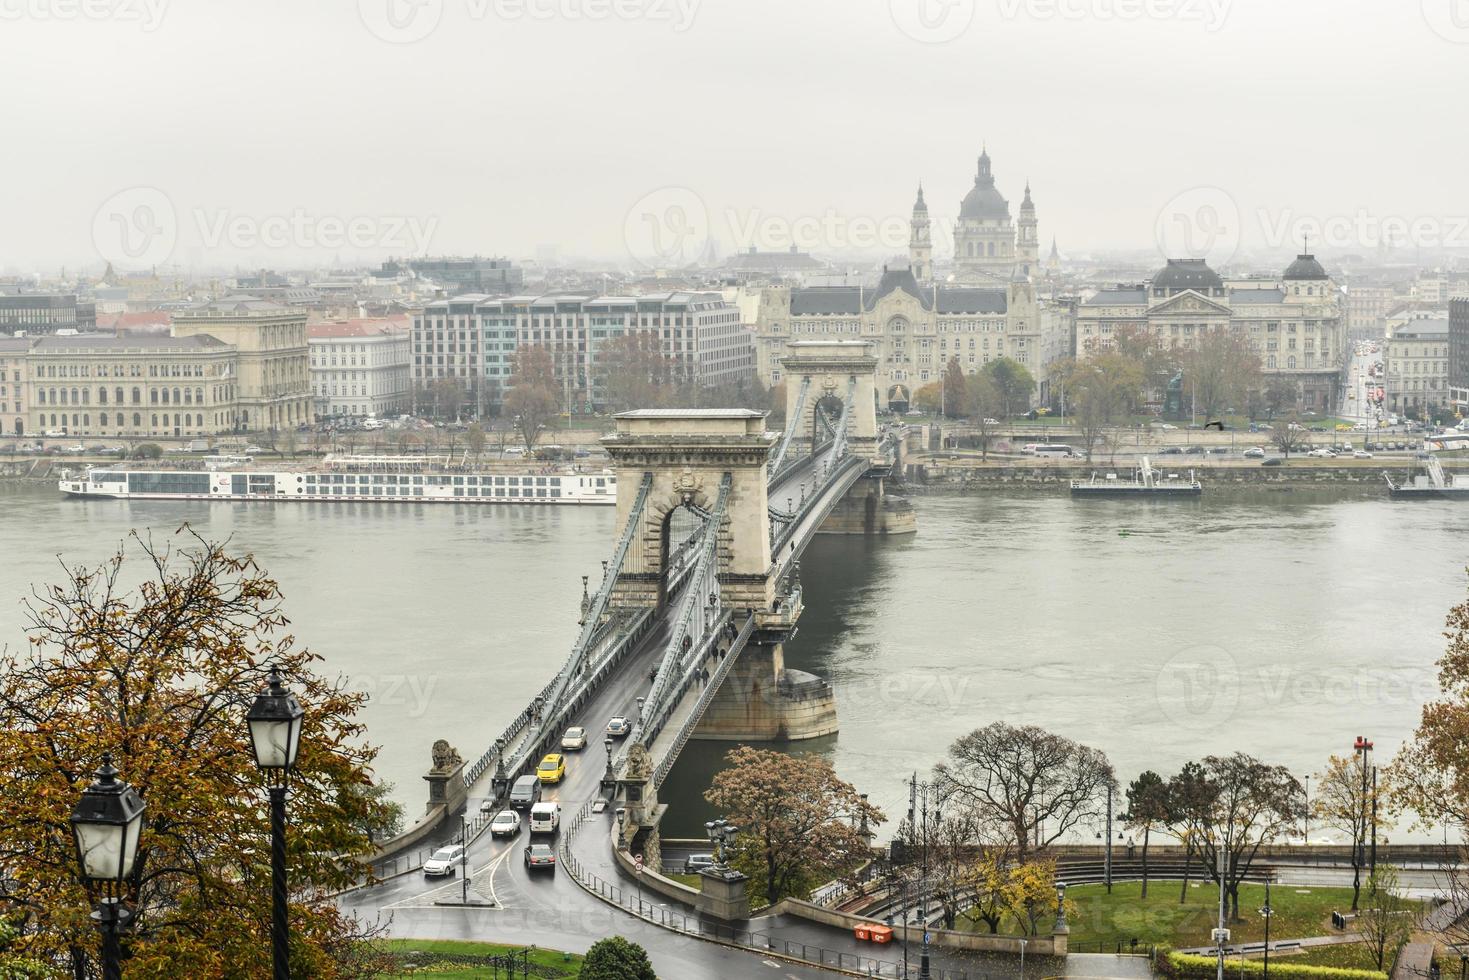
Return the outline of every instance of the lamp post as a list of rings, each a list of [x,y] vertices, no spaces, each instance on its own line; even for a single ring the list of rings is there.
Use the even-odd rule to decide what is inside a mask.
[[[1360,831],[1355,835],[1353,860],[1354,874],[1354,894],[1360,887],[1361,872],[1366,864],[1366,838],[1368,815],[1367,805],[1369,754],[1372,750],[1374,743],[1359,735],[1354,742],[1354,752],[1361,755],[1361,793],[1362,801],[1361,810],[1358,816],[1360,820]]]
[[[1023,938],[1019,940],[1020,950],[1020,974],[1021,980],[1023,980],[1025,973],[1024,967],[1025,959],[1025,952],[1027,944],[1027,940]]]
[[[1264,930],[1265,934],[1264,943],[1263,980],[1268,980],[1270,941],[1270,920],[1273,910],[1270,904],[1270,883],[1267,877],[1265,884],[1265,904],[1259,911],[1264,920]]]
[[[102,934],[103,980],[121,980],[120,933],[133,915],[123,902],[126,880],[133,872],[146,805],[134,788],[117,778],[119,772],[112,766],[110,754],[104,754],[94,782],[84,790],[70,817],[73,835],[83,879],[100,892],[96,910],[91,914]]]
[[[279,670],[273,666],[268,674],[267,687],[257,697],[246,715],[256,763],[264,775],[269,792],[272,854],[272,940],[274,980],[289,980],[290,972],[288,956],[289,940],[285,846],[285,806],[289,773],[296,760],[304,712],[295,696],[284,688]]]

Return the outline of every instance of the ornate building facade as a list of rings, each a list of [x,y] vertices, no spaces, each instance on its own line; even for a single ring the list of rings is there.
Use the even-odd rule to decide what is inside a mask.
[[[1148,331],[1160,346],[1187,350],[1209,331],[1225,329],[1242,332],[1259,355],[1264,377],[1283,379],[1295,385],[1298,407],[1326,415],[1338,412],[1339,380],[1348,355],[1342,293],[1313,255],[1301,254],[1279,277],[1229,285],[1201,259],[1172,259],[1147,283],[1101,290],[1081,304],[1076,317],[1075,355],[1080,359],[1112,346],[1117,330],[1132,328]]]

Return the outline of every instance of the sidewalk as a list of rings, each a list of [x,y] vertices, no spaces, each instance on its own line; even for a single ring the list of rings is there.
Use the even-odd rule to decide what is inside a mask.
[[[1433,946],[1432,942],[1414,941],[1406,944],[1399,953],[1393,971],[1392,980],[1421,980],[1429,975],[1429,969],[1432,957]]]

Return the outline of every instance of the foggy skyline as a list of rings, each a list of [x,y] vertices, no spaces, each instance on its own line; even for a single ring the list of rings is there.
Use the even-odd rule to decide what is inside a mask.
[[[917,184],[930,203],[938,254],[985,145],[1000,189],[1015,213],[1030,180],[1045,254],[1054,236],[1063,253],[1104,249],[1181,251],[1177,236],[1204,233],[1211,260],[1249,250],[1290,251],[1308,229],[1324,252],[1371,252],[1375,240],[1469,247],[1461,172],[1469,138],[1446,109],[1469,82],[1469,17],[1448,0],[1271,3],[1266,0],[930,0],[776,3],[765,0],[341,0],[309,6],[268,0],[246,6],[159,0],[0,0],[0,77],[13,94],[4,111],[13,140],[4,195],[7,228],[0,263],[10,273],[88,267],[329,265],[424,253],[526,256],[549,244],[567,256],[635,266],[650,219],[692,251],[711,233],[721,250],[798,246],[831,256],[902,254]]]

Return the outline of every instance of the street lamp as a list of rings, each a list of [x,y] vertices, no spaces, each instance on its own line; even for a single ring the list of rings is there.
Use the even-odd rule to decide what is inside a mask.
[[[1265,904],[1259,911],[1264,920],[1265,928],[1263,974],[1263,980],[1268,980],[1270,941],[1270,921],[1273,911],[1270,904],[1270,883],[1267,877],[1265,884]]]
[[[272,667],[268,675],[267,686],[256,698],[246,715],[256,763],[265,776],[270,798],[273,897],[272,918],[273,980],[289,980],[286,864],[285,859],[285,803],[289,771],[296,761],[304,712],[296,697],[285,689],[278,668]]]
[[[133,872],[142,827],[145,804],[134,788],[117,778],[118,772],[112,765],[110,754],[104,754],[94,782],[84,790],[70,817],[79,862],[85,882],[96,887],[102,894],[92,915],[103,935],[102,954],[104,980],[121,980],[120,934],[132,915],[123,903],[126,880]]]
[[[728,868],[726,862],[728,849],[739,828],[725,819],[721,819],[705,822],[706,835],[709,840],[714,851],[713,857],[714,864],[711,870],[718,872],[727,872]]]

